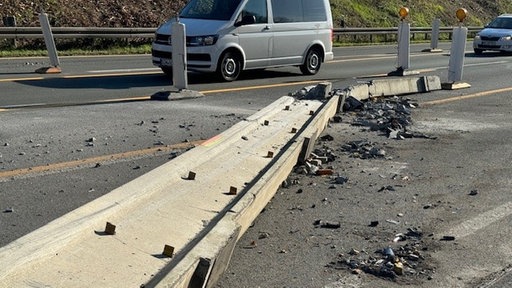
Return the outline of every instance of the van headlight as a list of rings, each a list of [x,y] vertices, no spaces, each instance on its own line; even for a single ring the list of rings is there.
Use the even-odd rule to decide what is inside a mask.
[[[218,38],[218,35],[208,35],[206,36],[201,36],[187,37],[187,46],[209,46],[213,45],[217,42]]]

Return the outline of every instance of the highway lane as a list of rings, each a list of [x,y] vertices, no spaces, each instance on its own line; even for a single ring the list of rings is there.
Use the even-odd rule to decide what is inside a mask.
[[[341,47],[334,62],[324,66],[319,75],[308,77],[300,75],[298,69],[290,68],[273,69],[257,75],[249,75],[234,83],[217,83],[198,75],[191,75],[191,89],[208,92],[206,97],[192,100],[167,102],[145,101],[63,107],[49,107],[42,109],[9,109],[0,113],[0,173],[7,173],[0,181],[0,211],[13,211],[0,214],[0,246],[5,244],[86,202],[102,195],[166,161],[187,149],[187,143],[193,146],[209,138],[265,106],[282,95],[321,80],[333,81],[335,88],[343,88],[356,82],[378,77],[394,69],[393,46],[380,47]],[[105,57],[84,58],[74,67],[75,58],[70,58],[62,75],[36,75],[31,72],[34,65],[27,65],[21,59],[17,72],[13,70],[5,71],[7,64],[0,59],[0,107],[39,104],[66,105],[120,99],[138,99],[170,86],[167,78],[148,64],[148,55],[130,58],[120,57],[105,70]],[[468,114],[479,113],[478,106],[460,104],[477,98],[478,104],[491,110],[497,98],[510,96],[509,74],[511,57],[493,53],[475,58],[469,51],[466,60],[464,79],[473,85],[470,89],[455,91],[443,91],[416,96],[427,103],[457,96],[444,113],[453,113],[459,109],[468,109]],[[411,68],[446,78],[447,54],[426,54],[419,51],[429,45],[414,45]],[[486,96],[494,99],[491,105],[486,102]],[[50,170],[40,171],[38,167],[49,167]],[[501,137],[497,131],[492,137]]]
[[[130,99],[142,100],[159,91],[172,89],[172,81],[151,64],[150,55],[130,56],[72,57],[62,57],[61,62],[63,73],[54,75],[40,75],[34,73],[35,69],[48,65],[43,58],[21,59],[0,59],[0,108],[15,107],[22,105],[42,105],[88,103],[99,101],[110,101]],[[396,65],[396,46],[352,47],[335,48],[335,61],[326,63],[318,74],[313,76],[303,76],[297,68],[292,67],[245,73],[238,81],[231,83],[217,82],[212,75],[206,74],[189,73],[189,89],[199,91],[213,93],[226,88],[233,89],[244,87],[255,87],[268,84],[290,85],[295,82],[328,80],[349,83],[355,77],[382,75],[394,70]],[[444,54],[421,53],[421,50],[427,48],[428,44],[418,44],[411,47],[411,69],[445,69],[448,65],[448,57]],[[485,58],[470,58],[469,63],[478,63],[485,62]],[[450,47],[445,47],[447,52]]]

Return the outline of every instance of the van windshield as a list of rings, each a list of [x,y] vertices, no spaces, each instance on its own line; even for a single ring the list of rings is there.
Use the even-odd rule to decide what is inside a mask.
[[[192,0],[183,8],[180,14],[180,18],[195,18],[199,19],[222,20],[230,20],[236,9],[240,5],[241,0]]]

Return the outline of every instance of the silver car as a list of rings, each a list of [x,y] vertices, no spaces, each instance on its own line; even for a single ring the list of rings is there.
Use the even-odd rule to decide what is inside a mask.
[[[482,54],[485,50],[493,51],[508,52],[512,52],[512,14],[504,14],[499,16],[487,25],[476,35],[474,39],[473,44],[474,53],[478,55]]]

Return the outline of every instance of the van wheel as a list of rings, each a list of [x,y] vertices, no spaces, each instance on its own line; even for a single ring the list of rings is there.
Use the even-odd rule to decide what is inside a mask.
[[[304,63],[300,67],[301,72],[305,75],[313,75],[317,74],[320,69],[322,60],[322,57],[318,49],[313,48],[308,51]]]
[[[222,56],[219,64],[217,72],[221,79],[225,81],[232,81],[236,80],[239,76],[241,71],[241,60],[239,56],[235,53],[231,52],[225,52]]]

